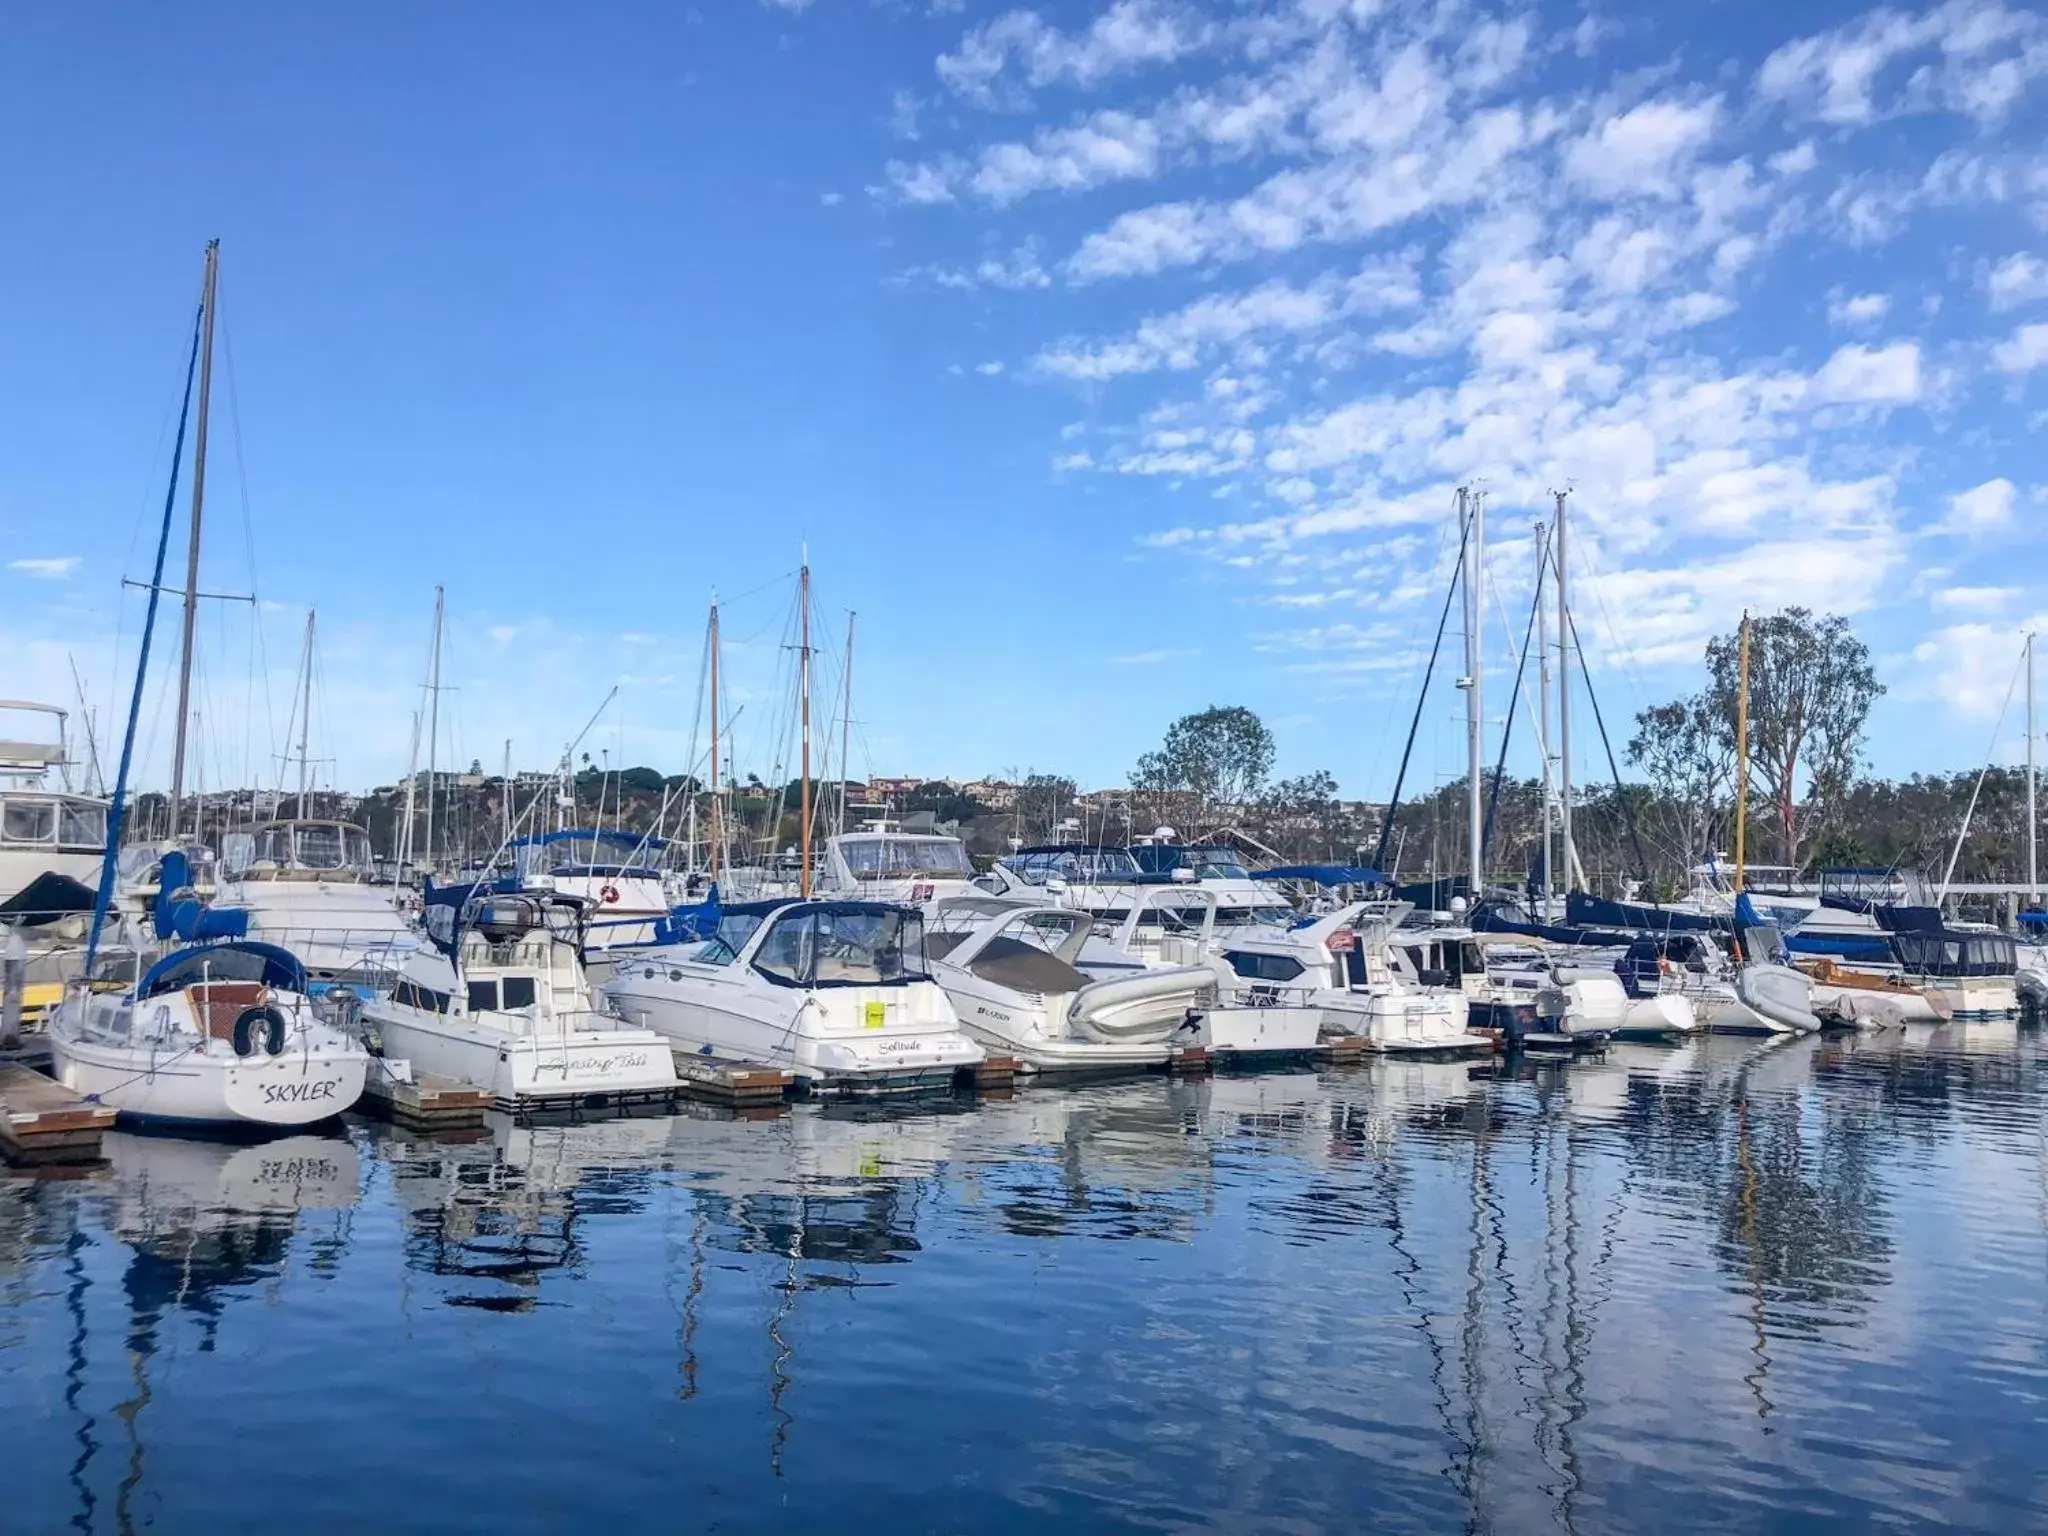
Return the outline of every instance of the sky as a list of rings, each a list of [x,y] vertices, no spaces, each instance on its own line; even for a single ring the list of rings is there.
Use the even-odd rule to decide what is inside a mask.
[[[1574,605],[1600,707],[1618,739],[1636,710],[1698,686],[1704,640],[1787,603],[1849,615],[1889,689],[1870,720],[1875,772],[1957,771],[2023,751],[2018,699],[2000,723],[2024,634],[2048,615],[2038,527],[2048,501],[2048,17],[1994,0],[1916,7],[1126,0],[1016,8],[974,0],[408,5],[12,7],[0,29],[0,128],[7,140],[0,456],[0,693],[88,707],[112,766],[166,480],[205,241],[223,242],[202,588],[258,601],[201,604],[196,777],[216,784],[278,777],[307,609],[318,611],[311,771],[342,788],[393,782],[408,764],[438,584],[448,604],[437,760],[549,767],[596,713],[579,750],[678,771],[697,754],[705,613],[718,593],[739,771],[789,769],[792,581],[807,555],[815,583],[821,754],[837,755],[846,615],[856,612],[849,760],[855,775],[1056,773],[1113,785],[1183,712],[1244,703],[1274,728],[1281,774],[1328,768],[1350,796],[1388,792],[1455,548],[1454,489],[1483,492],[1489,525],[1488,718],[1499,733],[1528,612],[1536,523],[1569,487]],[[167,779],[177,604],[165,604],[138,736],[138,782]],[[1462,706],[1443,669],[1423,716],[1412,786],[1463,772]],[[1525,713],[1510,762],[1535,771]]]

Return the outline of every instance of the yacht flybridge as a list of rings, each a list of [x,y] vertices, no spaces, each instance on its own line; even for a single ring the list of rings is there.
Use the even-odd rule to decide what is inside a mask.
[[[617,966],[601,992],[625,1017],[708,1059],[765,1063],[788,1068],[813,1087],[829,1091],[872,1092],[948,1086],[958,1070],[979,1065],[986,1053],[964,1033],[947,995],[928,970],[923,920],[917,909],[874,902],[780,899],[723,907],[713,937],[698,944],[660,946],[613,955]]]
[[[250,832],[229,833],[224,837],[216,876],[218,901],[246,912],[251,937],[293,950],[315,980],[363,983],[392,967],[419,946],[417,935],[392,900],[388,888],[370,883],[371,854],[368,834],[362,827],[339,821],[303,819],[273,822]]]
[[[882,825],[828,837],[816,887],[820,894],[894,903],[924,903],[966,894],[975,872],[965,845],[959,838],[932,832],[915,832]]]
[[[493,886],[501,894],[570,896],[582,903],[588,915],[585,943],[591,950],[603,950],[617,945],[650,943],[655,937],[655,923],[668,914],[669,898],[659,860],[670,844],[658,836],[601,828],[570,828],[513,839],[508,846],[513,868]]]
[[[467,894],[429,905],[427,926],[432,945],[406,957],[384,995],[371,998],[362,1016],[379,1031],[386,1056],[410,1061],[414,1070],[485,1086],[501,1107],[512,1109],[671,1093],[678,1084],[668,1040],[601,1010],[586,978],[581,959],[583,904],[571,897]]]
[[[1288,902],[1275,890],[1252,879],[1227,851],[1203,850],[1204,860],[1148,871],[1129,848],[1092,844],[1061,844],[1019,848],[972,882],[976,890],[989,895],[1070,907],[1100,919],[1121,920],[1152,888],[1200,886],[1216,898],[1218,922],[1229,928],[1257,921],[1281,921],[1292,915]]]
[[[70,762],[65,738],[66,712],[48,704],[0,700],[0,921],[37,927],[90,913],[107,841],[107,800],[73,791],[64,776]],[[55,721],[50,729],[30,730],[34,720]]]

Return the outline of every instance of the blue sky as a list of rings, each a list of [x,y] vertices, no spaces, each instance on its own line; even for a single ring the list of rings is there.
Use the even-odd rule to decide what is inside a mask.
[[[1798,602],[1851,614],[1892,690],[1872,722],[1879,771],[1972,767],[1983,757],[2024,629],[2048,612],[2037,539],[2048,479],[2036,441],[2048,407],[2048,21],[1987,0],[1901,10],[1740,3],[1656,8],[1148,0],[1019,8],[945,0],[714,4],[117,8],[15,13],[0,60],[0,123],[10,140],[0,510],[0,691],[66,700],[73,657],[101,706],[125,689],[154,519],[203,242],[223,239],[223,321],[205,584],[262,595],[261,616],[209,606],[202,666],[210,779],[270,773],[305,607],[321,613],[316,749],[342,785],[388,782],[403,769],[435,582],[449,588],[451,755],[547,764],[615,682],[621,694],[586,745],[676,769],[687,754],[707,597],[725,593],[742,769],[773,766],[788,576],[807,540],[826,628],[858,609],[855,772],[1054,770],[1112,784],[1181,711],[1242,701],[1275,725],[1282,772],[1330,767],[1350,794],[1385,793],[1435,612],[1456,483],[1483,484],[1496,530],[1494,657],[1521,628],[1532,525],[1554,485],[1574,486],[1581,624],[1610,721],[1692,685],[1702,640],[1752,608]],[[1425,776],[1460,771],[1458,702],[1446,689],[1422,732]],[[146,776],[164,777],[167,706],[151,700]]]

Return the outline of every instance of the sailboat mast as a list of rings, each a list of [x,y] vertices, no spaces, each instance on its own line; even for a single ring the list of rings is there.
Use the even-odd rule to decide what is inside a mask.
[[[198,590],[218,271],[218,239],[206,247],[202,305],[203,327],[184,607],[181,654],[170,804],[172,838],[177,835],[184,783]]]
[[[720,807],[721,784],[720,693],[721,647],[719,607],[714,596],[710,611],[708,637],[710,704],[710,793],[709,815],[710,873],[714,881],[719,877],[722,861],[723,828]]]
[[[801,850],[800,893],[807,900],[812,893],[811,771],[810,767],[811,723],[810,576],[806,557],[800,571],[799,598],[800,635],[799,658],[801,729],[800,846]]]
[[[1533,531],[1536,553],[1534,612],[1537,625],[1536,652],[1539,659],[1539,753],[1542,757],[1541,796],[1541,820],[1542,832],[1540,862],[1541,886],[1545,917],[1549,918],[1553,889],[1553,782],[1549,759],[1551,738],[1550,707],[1551,682],[1547,630],[1544,602],[1548,556],[1545,526],[1538,522]]]
[[[1569,649],[1571,641],[1567,589],[1568,583],[1566,553],[1566,491],[1554,491],[1553,557],[1555,564],[1559,668],[1558,673],[1558,787],[1560,846],[1567,886],[1578,880],[1579,872],[1573,829],[1569,696],[1571,671]]]
[[[1466,575],[1468,791],[1469,898],[1476,899],[1484,885],[1483,644],[1484,495],[1459,488],[1460,511],[1471,518],[1471,534]]]
[[[441,657],[444,614],[444,587],[437,585],[431,650],[428,719],[426,806],[424,834],[424,858],[431,869],[434,857],[434,822],[438,729],[438,697],[441,690]]]
[[[303,817],[307,815],[306,802],[309,786],[309,734],[316,617],[314,611],[309,610],[305,637],[302,673],[303,704],[300,721],[299,768],[297,815]]]
[[[2026,736],[2026,836],[2028,893],[2030,901],[2039,901],[2036,800],[2037,802],[2035,684],[2034,660],[2035,634],[2030,632],[2026,638],[2026,705],[2027,713]]]
[[[843,686],[841,749],[838,773],[840,785],[838,797],[838,832],[842,834],[846,831],[847,802],[847,787],[849,779],[850,723],[852,677],[856,614],[848,611]]]
[[[1750,647],[1750,619],[1745,609],[1741,621],[1739,643],[1739,665],[1736,734],[1737,805],[1736,810],[1734,889],[1740,894],[1745,886],[1747,789],[1749,776],[1748,725]]]

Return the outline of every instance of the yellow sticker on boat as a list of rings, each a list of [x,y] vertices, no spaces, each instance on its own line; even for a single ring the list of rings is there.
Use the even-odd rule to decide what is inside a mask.
[[[878,1030],[885,1028],[886,1004],[880,1001],[870,1001],[865,1004],[864,1028]]]

